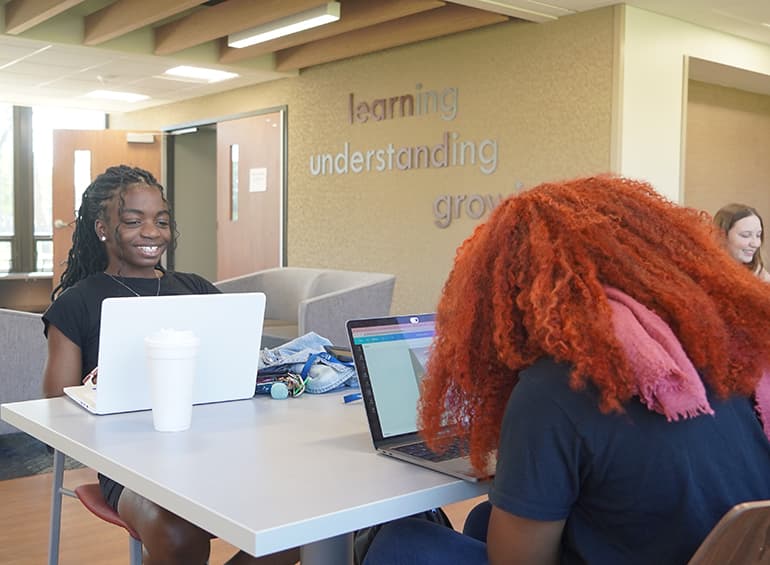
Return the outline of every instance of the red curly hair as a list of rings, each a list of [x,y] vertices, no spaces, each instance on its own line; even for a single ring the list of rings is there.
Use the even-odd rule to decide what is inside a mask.
[[[632,395],[634,377],[624,352],[613,331],[611,311],[602,285],[618,288],[657,313],[674,331],[689,357],[718,395],[751,394],[765,366],[764,352],[770,351],[770,289],[723,250],[708,214],[679,206],[665,199],[646,183],[610,176],[600,176],[557,183],[546,183],[503,201],[460,247],[437,309],[436,336],[422,387],[419,421],[427,441],[440,449],[441,426],[448,424],[469,441],[474,467],[484,469],[490,452],[497,447],[502,416],[519,372],[543,355],[571,363],[570,385],[575,391],[589,383],[598,388],[602,412],[619,411]]]

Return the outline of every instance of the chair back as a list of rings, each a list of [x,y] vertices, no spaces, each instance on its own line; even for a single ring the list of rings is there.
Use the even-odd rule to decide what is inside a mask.
[[[0,401],[4,403],[43,398],[43,374],[47,356],[47,341],[43,332],[44,327],[41,314],[9,309],[0,308]],[[0,434],[19,433],[18,429],[5,422],[0,422]]]
[[[319,268],[291,267],[279,267],[216,282],[216,286],[223,292],[264,292],[267,297],[262,347],[274,347],[311,331],[329,339],[334,345],[347,345],[346,321],[350,319],[387,316],[390,312],[396,277],[390,274]]]
[[[714,527],[690,560],[688,565],[743,565],[770,564],[770,499],[741,503],[733,507]]]

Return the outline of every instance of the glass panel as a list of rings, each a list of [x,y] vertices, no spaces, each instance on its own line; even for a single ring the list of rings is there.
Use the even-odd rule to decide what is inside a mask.
[[[12,249],[10,241],[0,241],[0,272],[5,273],[10,272],[11,267]]]
[[[41,272],[53,272],[53,244],[51,240],[38,240],[36,243],[36,271]]]
[[[74,205],[73,210],[76,214],[80,204],[84,192],[91,182],[91,150],[76,150],[74,153]]]
[[[238,178],[239,148],[239,144],[233,144],[230,149],[231,167],[231,221],[238,221]]]
[[[52,179],[53,157],[53,129],[88,130],[100,130],[105,129],[105,113],[100,111],[53,108],[33,108],[34,195],[34,235],[43,237],[52,235]]]
[[[1,104],[0,109],[0,235],[10,236],[14,235],[14,192],[13,161],[14,157],[13,150],[13,109],[11,105]],[[11,242],[5,242],[9,247]]]

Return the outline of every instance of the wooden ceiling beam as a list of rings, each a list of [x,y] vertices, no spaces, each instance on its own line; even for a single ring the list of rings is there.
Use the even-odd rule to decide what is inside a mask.
[[[204,3],[207,0],[119,0],[103,8],[86,16],[83,43],[87,45],[96,45],[152,24]]]
[[[442,8],[376,25],[280,51],[275,54],[276,70],[281,71],[295,70],[390,48],[502,22],[509,20],[508,16],[457,5],[448,5]]]
[[[85,0],[12,0],[5,5],[5,33],[14,35],[19,34],[83,2]]]
[[[342,0],[340,20],[305,31],[244,48],[238,49],[228,47],[226,39],[222,43],[222,48],[219,61],[223,63],[231,63],[260,56],[269,53],[348,32],[361,28],[366,27],[430,10],[442,7],[447,3],[441,0],[380,0],[376,2],[369,0]]]
[[[219,4],[199,10],[185,17],[155,29],[155,55],[166,55],[240,31],[306,10],[318,6],[322,1],[314,0],[228,0]]]

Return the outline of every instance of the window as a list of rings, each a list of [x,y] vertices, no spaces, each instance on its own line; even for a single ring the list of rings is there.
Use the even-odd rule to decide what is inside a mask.
[[[0,105],[0,272],[53,271],[52,171],[53,167],[53,129],[105,129],[106,119],[104,112],[55,108],[27,108]]]

